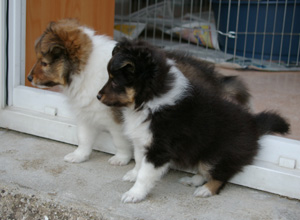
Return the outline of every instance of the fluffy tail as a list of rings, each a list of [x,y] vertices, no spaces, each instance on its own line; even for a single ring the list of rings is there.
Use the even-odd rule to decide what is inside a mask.
[[[276,133],[281,134],[285,134],[289,132],[289,130],[290,124],[283,118],[278,114],[274,112],[263,112],[256,115],[255,114],[255,118],[258,130],[259,136],[266,134]]]
[[[226,92],[230,96],[240,104],[242,105],[246,105],[249,104],[250,98],[250,94],[246,85],[243,81],[236,76],[225,76],[221,79],[223,84],[223,85]]]

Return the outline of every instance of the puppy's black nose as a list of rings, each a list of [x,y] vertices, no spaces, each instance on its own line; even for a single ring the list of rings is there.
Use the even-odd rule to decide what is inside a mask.
[[[32,75],[29,75],[27,78],[29,82],[32,82],[33,78]]]
[[[97,98],[99,100],[101,100],[102,96],[100,93],[98,93]]]

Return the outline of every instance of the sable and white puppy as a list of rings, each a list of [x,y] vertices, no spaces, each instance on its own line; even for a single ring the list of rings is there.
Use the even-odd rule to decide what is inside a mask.
[[[108,64],[109,80],[99,93],[98,98],[103,103],[109,106],[123,107],[124,121],[124,132],[134,144],[135,168],[124,175],[124,180],[135,181],[134,186],[122,196],[122,202],[138,202],[144,199],[164,173],[166,173],[171,162],[182,168],[198,168],[198,175],[181,179],[181,183],[197,186],[194,196],[207,197],[218,193],[227,181],[245,166],[251,163],[259,148],[257,142],[260,136],[273,132],[283,134],[289,131],[289,124],[278,114],[270,112],[264,112],[253,115],[240,105],[235,104],[226,100],[200,84],[187,80],[173,60],[169,59],[164,51],[133,41],[124,41],[117,45],[112,58]]]
[[[57,22],[51,22],[45,31],[37,41],[35,46],[37,61],[33,68],[28,76],[28,80],[34,85],[41,88],[45,88],[60,85],[63,87],[63,92],[69,99],[70,104],[76,115],[78,130],[78,138],[79,146],[74,152],[69,154],[64,157],[65,161],[72,162],[82,162],[88,159],[91,153],[95,139],[102,131],[107,131],[111,134],[113,142],[117,150],[116,155],[110,158],[109,162],[114,165],[126,165],[132,157],[132,146],[128,140],[123,134],[121,123],[118,116],[118,110],[112,109],[101,103],[96,99],[97,91],[104,85],[108,78],[106,68],[116,42],[105,36],[95,35],[94,31],[84,26],[80,26],[77,20],[71,19],[65,19]]]

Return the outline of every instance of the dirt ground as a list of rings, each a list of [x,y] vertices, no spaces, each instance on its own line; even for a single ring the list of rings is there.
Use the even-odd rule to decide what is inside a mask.
[[[92,220],[106,220],[101,215],[92,211],[82,210],[78,209],[78,207],[66,207],[60,204],[56,203],[52,201],[45,201],[37,195],[26,195],[11,189],[1,187],[0,198],[0,220],[39,220],[85,220],[87,219]]]

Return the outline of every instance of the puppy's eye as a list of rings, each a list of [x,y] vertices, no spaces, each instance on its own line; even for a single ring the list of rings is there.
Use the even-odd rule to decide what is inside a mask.
[[[48,64],[45,62],[41,61],[41,65],[44,67],[46,67]]]

